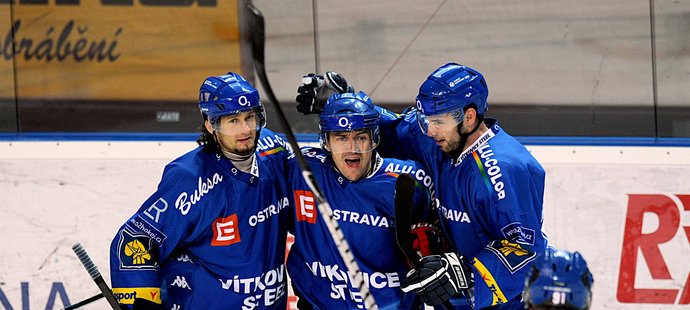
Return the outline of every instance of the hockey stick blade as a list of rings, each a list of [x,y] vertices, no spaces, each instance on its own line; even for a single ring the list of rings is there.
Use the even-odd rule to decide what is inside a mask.
[[[395,189],[395,199],[394,197],[395,207],[396,240],[399,248],[410,263],[415,264],[419,261],[420,257],[413,248],[413,242],[410,233],[412,217],[412,212],[414,196],[415,180],[408,174],[400,174],[396,180]]]
[[[77,309],[81,307],[91,303],[104,297],[103,293],[98,293],[98,294],[86,299],[61,309],[62,310],[70,310]]]
[[[285,115],[271,87],[266,74],[264,58],[265,56],[265,25],[263,16],[257,8],[251,3],[247,3],[246,8],[246,15],[248,19],[248,24],[250,28],[250,38],[252,49],[252,55],[257,74],[265,90],[265,92],[274,106],[280,123],[289,142],[294,152],[298,164],[307,183],[314,194],[321,217],[326,225],[346,266],[349,273],[353,275],[352,285],[356,287],[361,295],[366,309],[378,309],[373,296],[370,292],[368,287],[365,283],[362,273],[338,224],[334,218],[330,207],[318,185],[309,166],[307,164],[302,155],[298,144]]]
[[[109,303],[113,310],[122,310],[119,304],[116,300],[111,290],[106,283],[95,265],[81,244],[77,242],[72,248],[82,264],[98,287],[107,301]]]

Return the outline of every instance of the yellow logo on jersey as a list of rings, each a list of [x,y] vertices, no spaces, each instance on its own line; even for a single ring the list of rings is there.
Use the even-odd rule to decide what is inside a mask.
[[[501,240],[501,246],[499,249],[503,254],[503,255],[507,257],[511,254],[515,254],[517,256],[521,256],[528,255],[529,253],[530,252],[522,248],[519,244],[515,243],[511,243],[507,240]]]
[[[145,264],[147,260],[151,260],[151,254],[147,251],[145,247],[140,241],[136,239],[126,244],[125,253],[128,256],[132,257],[132,264],[138,265]]]

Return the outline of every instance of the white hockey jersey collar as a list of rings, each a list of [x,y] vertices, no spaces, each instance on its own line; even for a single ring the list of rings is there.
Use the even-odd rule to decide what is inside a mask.
[[[226,157],[216,153],[216,158],[219,162],[225,172],[247,183],[253,184],[259,181],[259,170],[257,158],[259,154],[254,154],[252,161],[252,165],[249,173],[244,172],[239,169]]]
[[[451,160],[451,164],[452,164],[456,167],[460,165],[465,158],[470,154],[475,151],[481,146],[485,144],[501,130],[496,119],[490,118],[486,118],[484,121],[489,129],[484,133],[469,147],[458,156],[458,158]]]

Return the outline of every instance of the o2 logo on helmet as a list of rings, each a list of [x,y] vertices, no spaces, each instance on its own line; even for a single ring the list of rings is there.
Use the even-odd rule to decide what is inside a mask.
[[[345,128],[350,126],[350,124],[349,120],[345,117],[341,117],[338,121],[338,125],[341,127]]]
[[[240,96],[238,99],[238,104],[241,106],[246,106],[250,104],[250,103],[246,96]]]
[[[416,102],[417,108],[420,112],[424,113],[424,112],[421,101],[417,99]]]

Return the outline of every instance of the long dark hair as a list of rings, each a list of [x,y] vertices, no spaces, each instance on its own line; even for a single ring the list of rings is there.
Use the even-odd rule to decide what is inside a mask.
[[[197,138],[196,143],[201,146],[203,146],[202,151],[209,153],[218,153],[219,149],[214,135],[206,129],[206,127],[202,124],[198,129],[201,133],[199,137]]]

